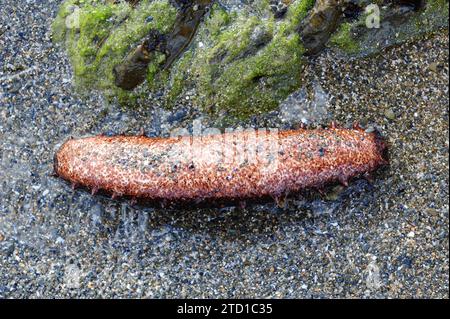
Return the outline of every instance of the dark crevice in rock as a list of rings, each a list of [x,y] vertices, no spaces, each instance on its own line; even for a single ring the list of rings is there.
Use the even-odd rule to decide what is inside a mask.
[[[359,5],[353,2],[350,2],[346,4],[343,9],[343,19],[350,22],[357,20],[360,16],[360,14],[364,12],[364,9]]]
[[[213,1],[211,0],[198,0],[196,1],[176,0],[183,5],[180,13],[177,18],[174,29],[167,37],[167,51],[165,52],[167,56],[163,69],[169,68],[172,64],[185,50],[188,47],[192,40],[203,17],[208,10]]]
[[[426,4],[426,0],[393,0],[395,1],[389,0],[391,1],[387,1],[387,4],[392,4],[396,5],[403,6],[411,7],[414,11],[418,11],[424,8]]]
[[[138,6],[136,5],[139,4],[140,0],[124,0],[128,3],[133,7],[134,7]],[[122,0],[111,0],[109,1],[115,4],[119,3]]]
[[[280,19],[283,18],[286,13],[288,9],[289,4],[293,1],[291,0],[270,0],[269,4],[272,11],[276,19]]]

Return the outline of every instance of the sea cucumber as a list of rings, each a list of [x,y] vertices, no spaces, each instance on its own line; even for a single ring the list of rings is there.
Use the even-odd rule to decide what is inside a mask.
[[[93,195],[100,191],[110,195],[114,198],[123,197],[129,198],[133,201],[158,201],[166,203],[189,202],[214,202],[243,201],[267,197],[278,198],[309,188],[321,189],[325,185],[336,182],[347,185],[349,179],[360,176],[366,176],[387,163],[387,147],[380,135],[376,132],[367,132],[357,125],[351,129],[337,128],[334,124],[325,129],[301,129],[283,131],[269,130],[249,130],[212,135],[162,138],[150,138],[142,134],[138,136],[107,136],[101,135],[83,138],[67,140],[54,155],[54,174],[72,183],[73,187],[82,186],[91,190]]]

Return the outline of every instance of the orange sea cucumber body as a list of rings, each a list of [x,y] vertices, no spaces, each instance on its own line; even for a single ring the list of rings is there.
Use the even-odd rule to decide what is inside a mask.
[[[99,136],[67,140],[54,156],[54,168],[57,175],[75,185],[87,187],[95,193],[99,190],[113,195],[155,201],[199,201],[210,200],[214,201],[243,200],[264,197],[277,197],[307,188],[319,188],[326,184],[339,181],[345,184],[351,178],[374,171],[380,166],[387,163],[384,157],[385,145],[376,133],[368,133],[359,128],[349,129],[331,127],[327,129],[302,129],[286,131],[253,130],[207,136],[164,138],[150,138],[143,136]]]

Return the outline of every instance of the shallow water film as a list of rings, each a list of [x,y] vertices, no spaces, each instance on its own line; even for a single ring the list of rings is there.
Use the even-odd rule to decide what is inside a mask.
[[[448,1],[345,1],[252,1],[143,1],[56,1],[0,0],[0,298],[80,297],[85,298],[166,298],[179,297],[322,298],[326,297],[389,298],[448,298],[449,266],[449,166],[449,127]],[[390,166],[376,172],[372,181],[354,178],[347,187],[334,183],[321,190],[310,190],[281,199],[218,207],[146,207],[101,195],[94,196],[52,176],[54,152],[70,137],[125,134],[139,135],[141,127],[150,137],[167,137],[178,132],[191,134],[241,129],[271,128],[279,130],[326,127],[333,121],[349,129],[357,121],[366,130],[379,132],[388,144]]]

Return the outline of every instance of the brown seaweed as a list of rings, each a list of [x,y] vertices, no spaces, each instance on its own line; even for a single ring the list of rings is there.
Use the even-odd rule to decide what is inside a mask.
[[[166,57],[162,70],[169,68],[176,59],[184,52],[191,42],[204,15],[208,10],[214,0],[201,0],[193,1],[177,0],[174,5],[180,9],[173,29],[168,35],[161,35],[156,30],[152,30],[148,36],[118,65],[113,70],[115,78],[115,85],[126,90],[132,90],[145,81],[148,66],[155,52],[162,52]]]
[[[303,42],[308,54],[317,54],[324,48],[331,35],[337,28],[341,13],[342,6],[338,0],[317,0],[314,7],[309,15],[301,24],[299,29]]]

